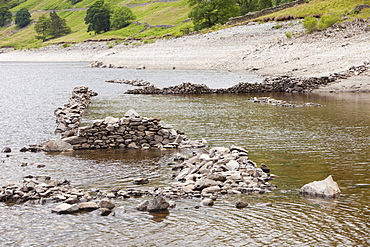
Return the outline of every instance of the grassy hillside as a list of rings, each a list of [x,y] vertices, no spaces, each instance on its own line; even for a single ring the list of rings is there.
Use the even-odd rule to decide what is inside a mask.
[[[64,42],[72,43],[88,40],[115,39],[121,40],[137,38],[147,40],[170,36],[179,36],[183,34],[182,30],[190,30],[193,26],[193,22],[185,22],[191,9],[188,5],[188,0],[180,0],[176,2],[151,2],[154,0],[104,0],[112,6],[120,6],[150,3],[146,5],[131,7],[139,23],[147,23],[153,27],[143,29],[147,26],[134,23],[125,28],[111,31],[97,35],[86,32],[87,27],[84,23],[84,18],[86,14],[86,9],[93,4],[96,0],[84,0],[74,5],[66,0],[12,0],[24,2],[10,10],[14,13],[23,8],[27,8],[31,13],[33,22],[25,28],[20,30],[14,25],[0,28],[0,47],[5,47],[9,46],[17,48],[27,48]],[[307,15],[320,14],[330,14],[340,17],[344,16],[370,18],[370,9],[365,9],[359,13],[353,14],[347,14],[357,5],[362,4],[366,4],[370,5],[370,0],[311,0],[306,3],[259,18],[260,19],[288,16],[302,17]],[[67,21],[68,26],[72,28],[72,33],[56,39],[49,40],[43,43],[35,38],[34,23],[42,14],[48,14],[46,10],[59,10],[58,14]],[[155,27],[155,25],[173,25],[169,28],[159,27]],[[8,1],[0,0],[0,4],[10,3]]]
[[[294,7],[277,12],[263,17],[258,19],[278,17],[291,16],[299,17],[303,17],[308,15],[323,14],[329,14],[334,15],[338,17],[349,16],[366,18],[370,18],[370,9],[365,9],[358,14],[347,14],[356,6],[362,4],[366,4],[370,5],[370,0],[310,0],[308,3],[299,5]]]

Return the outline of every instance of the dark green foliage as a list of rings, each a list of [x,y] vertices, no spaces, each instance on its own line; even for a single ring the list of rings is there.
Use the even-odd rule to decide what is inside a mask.
[[[31,16],[29,12],[26,8],[22,8],[16,13],[15,18],[15,24],[20,28],[22,28],[28,25],[31,21]]]
[[[239,9],[237,5],[235,0],[189,0],[190,5],[194,7],[192,11],[190,12],[189,16],[193,21],[195,30],[199,30],[205,28],[209,28],[216,24],[225,24],[231,16],[232,17],[239,15]]]
[[[243,15],[249,12],[252,12],[257,10],[258,4],[258,0],[238,0],[236,1],[240,9],[240,14]]]
[[[73,5],[78,3],[82,1],[83,0],[67,0],[67,1],[72,3]]]
[[[111,26],[112,28],[116,28],[118,29],[123,28],[127,26],[136,18],[134,14],[132,13],[131,9],[125,6],[123,7],[118,7],[114,8],[113,12],[111,16]]]
[[[67,26],[66,21],[65,19],[59,17],[55,11],[54,11],[50,13],[50,17],[49,18],[44,15],[41,16],[36,23],[34,28],[38,35],[36,38],[41,39],[44,41],[48,38],[56,38],[67,34],[71,32],[71,29]]]
[[[50,13],[50,26],[49,30],[48,35],[53,38],[62,36],[67,34],[71,32],[71,29],[67,26],[66,21],[66,20],[58,16],[56,12],[54,11]]]
[[[44,41],[46,40],[48,35],[48,31],[50,27],[51,20],[44,15],[41,15],[38,20],[35,24],[34,28],[37,34],[39,34],[35,37],[38,39],[42,39],[42,41]]]
[[[271,0],[258,0],[258,9],[260,10],[272,7],[273,5]]]
[[[4,26],[10,23],[12,18],[12,14],[11,13],[7,7],[0,7],[0,27]]]
[[[106,32],[110,30],[110,10],[108,6],[104,4],[104,0],[97,0],[87,11],[86,17],[85,18],[85,22],[88,26],[87,32],[89,32],[93,31],[97,34],[104,32]]]

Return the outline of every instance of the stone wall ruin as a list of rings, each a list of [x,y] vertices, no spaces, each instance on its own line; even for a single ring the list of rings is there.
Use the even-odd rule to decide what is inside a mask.
[[[55,114],[57,117],[57,126],[56,133],[60,133],[63,141],[71,144],[74,150],[83,149],[127,148],[141,149],[158,148],[199,148],[208,146],[205,140],[192,141],[187,139],[183,131],[177,130],[163,123],[159,117],[142,117],[135,111],[131,109],[121,118],[107,117],[103,119],[94,120],[92,125],[88,126],[80,127],[80,121],[85,110],[89,106],[91,96],[98,95],[85,86],[75,87],[69,102],[62,108],[56,109]]]

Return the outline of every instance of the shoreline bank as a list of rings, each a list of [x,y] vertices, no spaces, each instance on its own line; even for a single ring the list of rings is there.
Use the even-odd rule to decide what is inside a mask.
[[[329,29],[311,34],[307,34],[298,20],[280,23],[270,22],[260,24],[254,23],[229,28],[210,33],[159,40],[154,43],[142,45],[119,44],[112,47],[106,42],[87,42],[73,45],[67,48],[57,45],[30,51],[13,51],[0,53],[0,61],[90,61],[95,66],[107,68],[127,68],[208,70],[241,71],[266,77],[273,76],[320,77],[344,72],[353,66],[358,66],[369,62],[370,52],[370,44],[368,37],[370,29],[368,20],[340,23]],[[355,75],[348,79],[340,80],[329,86],[318,89],[314,92],[370,92],[370,76],[367,72],[360,75]],[[287,34],[291,34],[293,38],[289,38]]]

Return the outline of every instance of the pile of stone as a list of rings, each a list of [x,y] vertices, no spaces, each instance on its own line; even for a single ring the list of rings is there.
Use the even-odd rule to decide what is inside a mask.
[[[277,77],[265,78],[263,82],[259,83],[253,83],[241,82],[236,85],[228,88],[212,89],[203,84],[194,84],[187,82],[176,86],[168,87],[161,89],[154,86],[153,85],[136,89],[127,90],[126,94],[208,94],[212,93],[221,94],[253,93],[262,92],[283,92],[292,93],[296,92],[305,93],[309,92],[322,86],[334,81],[336,77],[315,77],[305,78],[286,76],[279,76]]]
[[[161,89],[152,85],[147,87],[140,88],[129,90],[127,90],[126,94],[203,94],[216,93],[216,89],[211,89],[205,85],[203,84],[195,84],[188,82],[186,82],[179,85],[167,87]]]
[[[106,82],[110,83],[127,84],[129,85],[141,87],[142,86],[150,86],[151,84],[151,83],[142,79],[135,79],[131,80],[125,79],[112,79],[110,80],[106,80]]]
[[[277,176],[270,174],[270,170],[267,165],[263,164],[258,168],[255,162],[249,160],[247,151],[241,147],[233,146],[230,148],[219,147],[211,148],[209,151],[204,149],[196,153],[191,158],[179,153],[172,158],[170,163],[174,167],[171,169],[177,172],[173,177],[176,181],[172,182],[170,186],[159,188],[152,187],[143,189],[116,189],[109,192],[99,192],[98,196],[103,198],[114,199],[123,199],[132,197],[147,196],[157,197],[161,196],[165,198],[175,199],[182,198],[210,198],[214,201],[219,195],[240,194],[251,194],[255,193],[262,194],[273,190],[277,187],[269,182]]]
[[[220,194],[263,193],[272,191],[276,186],[269,183],[275,176],[270,174],[270,170],[265,164],[261,164],[261,168],[257,168],[256,163],[248,159],[248,153],[245,149],[235,146],[230,147],[232,148],[216,147],[199,154],[176,165],[173,169],[179,169],[180,171],[175,178],[178,182],[173,182],[172,186],[183,192],[188,196],[193,197],[214,197]]]
[[[249,101],[251,101],[255,103],[265,104],[274,105],[272,106],[290,107],[296,107],[311,106],[315,106],[319,107],[323,106],[321,104],[309,102],[302,104],[289,103],[289,102],[283,100],[279,100],[269,97],[254,97],[249,99]]]
[[[80,202],[84,202],[88,201],[92,199],[88,194],[81,190],[77,189],[70,185],[70,181],[66,180],[61,181],[55,180],[51,180],[51,176],[34,176],[30,175],[25,177],[24,177],[22,182],[7,183],[3,185],[0,189],[0,201],[8,203],[19,203],[30,202],[42,204],[49,202],[62,202],[70,204]]]
[[[105,119],[95,120],[91,126],[79,127],[76,135],[64,138],[62,140],[72,145],[74,150],[81,149],[93,149],[116,148],[131,148],[138,149],[161,148],[200,148],[205,147],[209,144],[204,140],[200,140],[192,141],[187,139],[183,131],[173,129],[172,127],[164,124],[159,117],[141,117],[135,110],[129,110],[122,118],[106,117]]]
[[[67,104],[64,105],[64,107],[60,107],[55,110],[54,113],[57,118],[56,123],[57,121],[57,127],[55,133],[60,133],[62,137],[71,136],[77,134],[77,128],[79,127],[82,116],[87,108],[91,101],[91,97],[96,96],[97,93],[90,90],[85,86],[78,86],[73,89],[72,95],[69,100]]]

